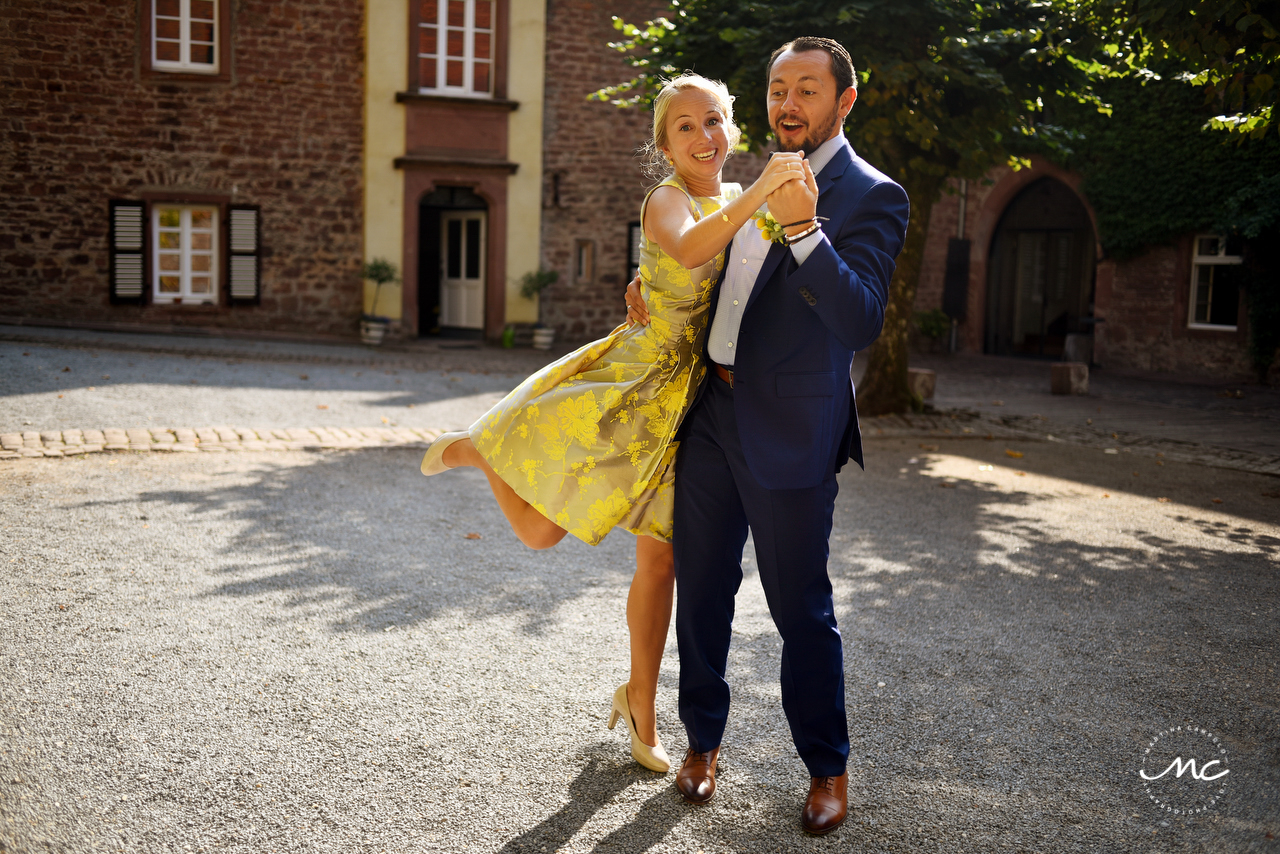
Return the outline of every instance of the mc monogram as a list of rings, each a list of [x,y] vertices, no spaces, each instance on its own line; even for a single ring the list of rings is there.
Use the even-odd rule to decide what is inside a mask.
[[[1180,756],[1175,758],[1165,770],[1154,776],[1148,776],[1143,769],[1139,771],[1144,780],[1158,780],[1172,770],[1176,770],[1175,777],[1181,777],[1183,773],[1189,771],[1192,778],[1202,781],[1210,781],[1218,779],[1230,773],[1229,769],[1225,769],[1216,774],[1209,775],[1208,771],[1211,766],[1220,764],[1218,760],[1212,760],[1203,764],[1202,768],[1197,771],[1195,758],[1189,759],[1184,763]]]
[[[1144,750],[1138,774],[1143,781],[1144,791],[1153,804],[1166,813],[1191,816],[1205,812],[1216,806],[1226,791],[1229,759],[1226,748],[1219,737],[1198,726],[1175,726],[1162,731],[1152,738]]]

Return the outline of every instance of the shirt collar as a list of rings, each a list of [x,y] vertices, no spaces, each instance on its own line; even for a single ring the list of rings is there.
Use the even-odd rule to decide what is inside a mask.
[[[815,178],[827,166],[838,151],[847,144],[844,137],[843,131],[820,145],[816,150],[806,155]]]

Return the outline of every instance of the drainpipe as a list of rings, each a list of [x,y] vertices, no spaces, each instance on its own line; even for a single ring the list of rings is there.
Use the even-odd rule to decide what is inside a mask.
[[[957,238],[963,240],[965,235],[965,228],[967,197],[967,180],[962,178],[959,182],[959,196]],[[949,354],[955,354],[957,350],[958,326],[957,321],[952,317],[950,327]]]

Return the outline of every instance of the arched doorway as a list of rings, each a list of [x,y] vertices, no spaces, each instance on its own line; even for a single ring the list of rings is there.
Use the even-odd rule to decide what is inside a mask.
[[[444,186],[424,195],[419,203],[418,308],[418,335],[440,335],[482,338],[485,329],[486,269],[488,234],[488,207],[484,199],[468,187]]]
[[[1032,182],[1011,201],[1002,215],[990,247],[986,301],[984,353],[1000,355],[1019,355],[1062,358],[1070,336],[1092,335],[1095,248],[1091,217],[1075,192],[1057,179],[1046,177]]]

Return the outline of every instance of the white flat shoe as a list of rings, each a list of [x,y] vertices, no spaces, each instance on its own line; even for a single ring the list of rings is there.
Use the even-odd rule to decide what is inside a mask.
[[[626,720],[631,740],[631,754],[638,763],[651,770],[662,773],[669,771],[671,762],[660,740],[652,747],[646,744],[638,735],[630,712],[626,694],[627,684],[625,683],[614,693],[608,727],[612,730],[620,717]]]
[[[446,449],[455,442],[470,437],[468,432],[459,431],[445,433],[439,436],[429,447],[423,459],[421,466],[422,475],[430,476],[444,472],[452,468],[443,463],[443,456]]]

